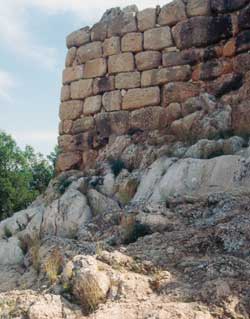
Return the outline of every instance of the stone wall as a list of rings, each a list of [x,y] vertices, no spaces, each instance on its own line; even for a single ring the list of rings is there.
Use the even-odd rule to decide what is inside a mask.
[[[177,139],[185,139],[193,127],[202,119],[209,111],[204,103],[205,93],[213,95],[214,104],[208,108],[223,110],[208,120],[210,124],[216,132],[218,117],[229,119],[224,131],[245,134],[250,134],[250,84],[250,0],[176,0],[160,8],[151,8],[138,12],[135,6],[128,7],[122,10],[118,8],[108,10],[99,22],[91,28],[86,27],[70,34],[67,38],[68,53],[66,59],[66,66],[63,72],[63,85],[61,93],[59,145],[62,151],[58,161],[58,172],[74,168],[84,169],[94,164],[100,154],[104,157],[103,153],[106,146],[112,144],[117,136],[132,136],[137,144],[146,145],[154,138],[154,144],[160,144]],[[204,137],[214,138],[210,128]],[[193,134],[204,134],[199,130],[193,130]],[[202,128],[208,124],[203,121]]]

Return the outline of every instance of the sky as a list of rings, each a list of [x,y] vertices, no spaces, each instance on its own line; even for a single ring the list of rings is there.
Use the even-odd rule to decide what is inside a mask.
[[[61,84],[61,74],[64,67],[66,52],[65,38],[70,32],[85,26],[90,26],[99,21],[105,10],[117,6],[124,7],[135,3],[139,9],[166,4],[170,0],[65,0],[0,0],[0,129],[12,135],[22,149],[27,144],[34,147],[36,151],[45,154],[49,154],[57,143],[58,127],[59,120],[58,115]]]

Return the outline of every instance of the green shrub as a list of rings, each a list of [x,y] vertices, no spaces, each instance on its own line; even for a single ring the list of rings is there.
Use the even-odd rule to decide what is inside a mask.
[[[121,171],[125,168],[125,163],[120,159],[110,159],[109,162],[111,169],[115,176],[118,176]]]

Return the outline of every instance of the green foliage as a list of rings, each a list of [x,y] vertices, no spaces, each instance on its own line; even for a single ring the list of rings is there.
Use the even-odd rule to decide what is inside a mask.
[[[49,158],[45,158],[40,154],[36,154],[34,150],[31,146],[26,146],[24,151],[21,150],[11,136],[0,130],[0,220],[10,216],[16,211],[26,208],[35,198],[45,190],[50,180],[54,174],[54,168],[55,158],[57,150],[52,153]]]
[[[109,162],[111,169],[115,176],[118,176],[121,171],[125,168],[125,163],[120,159],[110,159]]]

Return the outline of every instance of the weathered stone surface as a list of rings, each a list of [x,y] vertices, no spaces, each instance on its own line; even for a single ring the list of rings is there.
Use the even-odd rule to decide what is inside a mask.
[[[142,51],[142,34],[138,32],[134,32],[132,33],[128,33],[122,37],[121,45],[123,53],[124,52],[137,52]]]
[[[84,66],[82,65],[78,65],[80,66],[69,67],[64,69],[63,74],[63,84],[68,84],[72,82],[80,79],[83,78]]]
[[[230,74],[225,74],[213,81],[209,81],[205,86],[205,90],[209,93],[219,98],[226,94],[230,92],[239,90],[242,86],[243,82],[243,78],[242,74],[238,73],[228,73]]]
[[[202,50],[200,49],[195,49],[192,48],[178,52],[175,51],[171,52],[167,52],[163,54],[162,58],[163,62],[163,66],[169,67],[170,66],[176,66],[188,64],[192,65],[197,63],[201,61],[203,54]]]
[[[94,79],[93,86],[93,94],[95,95],[109,91],[111,91],[115,89],[115,77],[113,76],[105,76],[107,77],[98,78]]]
[[[154,68],[156,68],[161,65],[162,61],[162,56],[160,52],[156,51],[147,51],[143,52],[137,53],[135,57],[137,69],[141,71],[142,70],[148,70]]]
[[[122,11],[112,19],[109,24],[108,29],[108,37],[117,36],[123,35],[130,32],[136,32],[137,30],[136,19],[135,15],[136,16],[135,12],[129,12],[127,13]]]
[[[250,30],[245,30],[247,31],[241,31],[243,32],[239,33],[236,39],[236,43],[235,46],[237,53],[245,51],[248,51],[250,48]]]
[[[146,130],[150,130],[162,128],[166,126],[167,124],[167,113],[165,108],[158,106],[154,106],[152,107],[147,107],[145,108],[132,111],[130,115],[130,127],[132,128]]]
[[[172,103],[170,104],[169,104],[166,110],[167,117],[168,121],[168,123],[170,123],[180,118],[181,118],[182,114],[182,112],[181,105],[178,103]]]
[[[61,90],[61,101],[63,102],[69,100],[70,100],[70,86],[68,85],[64,85]]]
[[[126,73],[120,73],[115,76],[115,87],[118,89],[124,89],[135,88],[140,87],[141,83],[141,77],[140,72],[128,72]]]
[[[215,43],[222,39],[231,37],[233,33],[233,29],[231,17],[228,15],[223,16],[213,17],[205,17],[207,16],[199,17],[194,17],[189,19],[189,20],[178,23],[172,30],[173,36],[177,47],[181,49],[190,48],[194,46],[198,47],[207,45]]]
[[[187,13],[188,17],[197,16],[209,15],[211,11],[210,4],[210,0],[188,0],[187,5]]]
[[[179,66],[170,68],[155,69],[142,72],[141,83],[142,86],[151,86],[160,85],[164,84],[168,82],[183,81],[188,81],[191,77],[191,67],[187,65],[183,66]]]
[[[121,50],[120,37],[115,36],[105,40],[103,44],[103,50],[104,56],[108,56],[118,54],[122,51]]]
[[[17,237],[11,237],[10,239],[6,240],[0,240],[0,265],[9,265],[20,264],[22,261],[24,257],[22,250],[20,247],[21,244]]]
[[[219,59],[217,60],[213,60],[203,63],[199,64],[194,70],[192,77],[193,81],[204,80],[212,80],[224,74],[226,74],[232,72],[233,66],[231,60]]]
[[[240,14],[239,15],[238,20],[239,28],[244,29],[250,28],[250,3],[248,6],[241,10]],[[248,2],[247,0],[244,2]],[[241,0],[243,1],[245,0]]]
[[[108,72],[111,73],[127,72],[135,70],[134,69],[134,58],[132,53],[121,53],[123,54],[114,55],[109,57],[108,60]]]
[[[102,99],[101,95],[96,95],[98,96],[94,96],[86,98],[84,102],[83,109],[83,114],[85,115],[89,115],[94,114],[100,111],[102,103]]]
[[[81,64],[86,62],[89,60],[90,60],[102,57],[102,42],[97,41],[95,42],[89,43],[78,48],[77,53],[77,60],[78,64]]]
[[[163,87],[163,105],[167,105],[174,102],[180,103],[185,102],[188,98],[199,95],[200,93],[200,89],[198,85],[192,83],[188,83],[176,82],[175,83],[171,83],[167,84]]]
[[[236,0],[238,1],[232,0],[211,0],[211,8],[213,12],[220,13],[224,13],[233,11],[237,10],[241,8],[248,3],[248,0]]]
[[[250,54],[248,53],[244,53],[239,55],[234,58],[234,69],[235,71],[240,73],[244,73],[249,70],[250,70]]]
[[[75,168],[80,164],[81,160],[81,156],[79,153],[75,152],[71,152],[67,153],[63,153],[59,155],[57,162],[57,171],[61,172],[62,171],[66,171]]]
[[[223,50],[223,56],[227,57],[231,57],[235,55],[236,49],[236,44],[235,39],[232,39],[230,40],[224,45]]]
[[[60,134],[69,134],[71,131],[73,125],[73,121],[71,120],[65,120],[61,122],[61,129]]]
[[[107,66],[106,59],[102,58],[98,58],[90,61],[86,61],[83,74],[84,78],[90,78],[99,77],[105,75],[107,70]]]
[[[120,90],[115,90],[117,91],[113,91],[104,93],[102,100],[104,108],[107,111],[115,111],[120,110],[121,106],[122,99]]]
[[[58,144],[61,150],[63,150],[65,152],[72,152],[76,150],[76,141],[75,136],[71,135],[62,135],[58,137]]]
[[[83,106],[83,102],[78,100],[74,100],[76,101],[69,101],[61,103],[60,108],[60,113],[59,111],[60,119],[63,120],[73,120],[77,118],[82,114]]]
[[[166,27],[162,27],[148,30],[144,32],[144,49],[149,50],[160,50],[164,48],[171,47],[173,44],[171,32],[170,28],[167,25]]]
[[[129,128],[129,112],[125,111],[116,111],[114,112],[100,113],[95,116],[96,125],[98,134],[99,134],[103,137],[107,137],[111,135],[112,134],[116,134],[121,135],[127,133]]]
[[[107,23],[105,22],[99,22],[95,24],[94,24],[92,28],[91,29],[91,41],[104,41],[106,39],[107,35]]]
[[[162,7],[158,18],[158,24],[163,25],[167,25],[172,26],[178,22],[187,18],[186,17],[185,5],[182,0],[175,0],[171,2]]]
[[[85,116],[81,118],[80,118],[75,121],[74,122],[72,128],[72,133],[75,134],[76,134],[90,130],[94,128],[94,121],[93,117],[89,116]]]
[[[156,9],[154,8],[147,8],[149,9],[145,9],[139,12],[138,11],[137,17],[138,25],[138,29],[143,32],[144,31],[154,28],[156,24]]]
[[[82,99],[92,95],[93,90],[92,88],[93,80],[91,79],[85,80],[80,80],[76,82],[72,82],[71,85],[71,98],[74,99]]]
[[[246,135],[250,134],[250,124],[249,126],[250,120],[250,101],[248,100],[249,101],[245,101],[233,109],[232,120],[233,124],[232,122],[233,129],[236,135],[237,134],[242,135]]]
[[[76,57],[77,48],[75,47],[73,47],[68,50],[65,62],[65,67],[72,67]]]
[[[159,105],[160,101],[160,89],[157,87],[148,87],[150,88],[136,89],[129,89],[123,98],[122,107],[124,109],[133,109],[140,108],[146,106]]]
[[[78,47],[84,44],[89,42],[90,40],[90,34],[89,29],[90,28],[86,27],[85,28],[75,31],[68,35],[66,40],[68,49],[69,48],[74,47]]]

